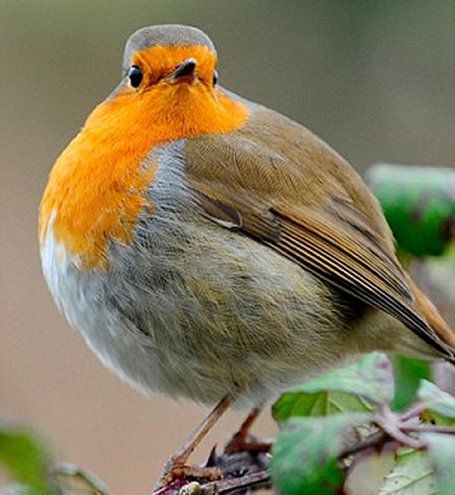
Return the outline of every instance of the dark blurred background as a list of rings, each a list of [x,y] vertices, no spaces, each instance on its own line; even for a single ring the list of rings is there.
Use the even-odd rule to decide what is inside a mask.
[[[162,463],[206,411],[186,402],[176,403],[164,397],[145,398],[122,383],[99,364],[76,333],[71,331],[54,306],[41,277],[35,232],[38,203],[52,162],[78,130],[88,113],[117,84],[124,42],[131,32],[142,26],[163,23],[182,23],[198,26],[212,36],[219,50],[221,84],[243,95],[289,115],[322,136],[361,171],[374,161],[454,166],[455,162],[455,1],[392,0],[198,1],[150,0],[134,1],[0,0],[1,127],[1,252],[0,413],[34,425],[45,434],[61,456],[91,469],[106,480],[115,493],[143,493],[150,489]],[[205,445],[221,441],[241,418],[232,412]],[[268,433],[272,425],[265,417],[259,430]]]

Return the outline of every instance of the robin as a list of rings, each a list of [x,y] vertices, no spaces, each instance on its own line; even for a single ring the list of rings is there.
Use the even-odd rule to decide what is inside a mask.
[[[218,404],[167,465],[166,481],[198,469],[187,467],[188,457],[213,424],[231,404],[255,408],[230,446],[241,449],[259,405],[286,387],[362,353],[381,350],[455,362],[455,335],[397,261],[392,235],[377,202],[353,168],[330,147],[304,127],[271,110],[233,94],[218,85],[217,54],[210,38],[197,28],[174,25],[147,27],[132,34],[125,47],[122,81],[94,111],[54,165],[40,206],[39,233],[43,272],[56,303],[104,364],[137,388],[147,392],[160,392],[206,404]],[[200,467],[199,475],[208,477],[220,474]]]

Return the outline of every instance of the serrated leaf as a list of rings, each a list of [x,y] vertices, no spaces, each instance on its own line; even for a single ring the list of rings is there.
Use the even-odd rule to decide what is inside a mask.
[[[435,384],[422,379],[417,394],[418,399],[428,408],[422,415],[422,419],[433,422],[437,424],[452,426],[455,425],[455,397],[441,390]]]
[[[425,452],[406,449],[398,452],[395,466],[385,478],[384,484],[380,490],[378,495],[437,495],[436,489],[437,483],[434,476],[433,469],[430,465],[427,456]]]
[[[324,418],[294,418],[287,422],[274,447],[271,469],[273,485],[277,491],[283,495],[332,495],[338,492],[345,480],[345,476],[341,469],[337,458],[346,444],[348,438],[352,438],[354,427],[371,420],[372,416],[367,414],[340,414]]]
[[[48,481],[48,472],[50,456],[43,444],[32,433],[25,429],[10,427],[4,424],[0,423],[0,465],[4,466],[15,480],[29,487],[31,493],[36,494],[48,494],[55,493]]]
[[[437,495],[455,495],[455,436],[446,434],[436,433],[427,433],[423,435],[427,443],[428,460],[434,471],[435,478],[437,482]]]
[[[277,421],[282,422],[294,416],[323,416],[343,412],[369,412],[373,410],[376,404],[389,401],[393,398],[394,390],[394,384],[391,363],[384,354],[373,353],[363,357],[357,362],[340,369],[329,372],[308,382],[293,388],[283,394],[273,406],[273,415]]]

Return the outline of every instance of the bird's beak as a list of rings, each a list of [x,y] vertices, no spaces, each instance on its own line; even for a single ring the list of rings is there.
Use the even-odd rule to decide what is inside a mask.
[[[191,80],[195,79],[196,73],[196,67],[197,63],[194,58],[188,58],[188,59],[179,64],[175,69],[171,75],[170,79],[175,82],[183,78]]]

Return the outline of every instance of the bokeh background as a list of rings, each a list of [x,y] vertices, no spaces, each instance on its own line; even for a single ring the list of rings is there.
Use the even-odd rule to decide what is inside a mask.
[[[206,411],[188,402],[176,403],[164,397],[146,398],[120,382],[100,365],[55,309],[41,277],[36,236],[37,207],[51,164],[82,124],[87,114],[117,84],[124,41],[138,27],[162,23],[184,23],[200,27],[214,38],[220,54],[220,82],[228,88],[289,115],[322,136],[361,171],[374,161],[455,166],[455,1],[392,0],[289,0],[285,1],[147,0],[138,1],[0,0],[1,168],[0,413],[33,425],[45,435],[61,457],[87,467],[102,476],[116,494],[149,492],[163,462]],[[239,415],[231,412],[205,444],[205,449],[226,437],[240,420]],[[272,422],[265,416],[258,431],[271,433]]]

